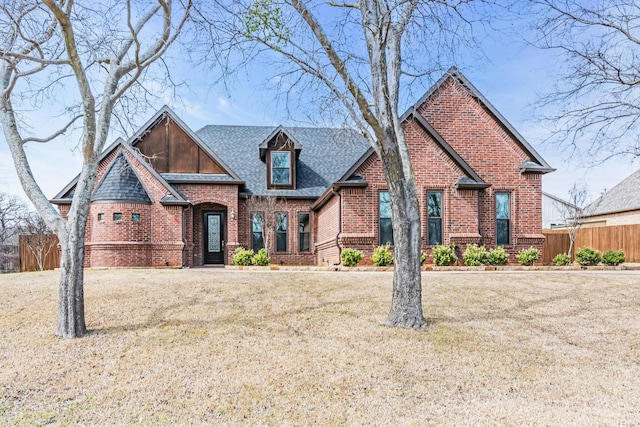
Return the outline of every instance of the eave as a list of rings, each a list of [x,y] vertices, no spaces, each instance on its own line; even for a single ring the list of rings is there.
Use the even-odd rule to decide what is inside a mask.
[[[368,186],[368,182],[363,180],[361,181],[339,181],[334,183],[330,186],[325,191],[311,206],[311,210],[316,210],[323,206],[334,194],[336,190],[343,188],[352,188],[356,187],[363,188]]]

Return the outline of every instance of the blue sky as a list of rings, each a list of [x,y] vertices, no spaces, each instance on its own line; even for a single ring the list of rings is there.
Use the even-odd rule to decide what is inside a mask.
[[[591,198],[595,198],[603,191],[612,187],[636,170],[637,165],[629,159],[615,159],[596,167],[587,168],[588,159],[567,158],[560,147],[543,143],[548,132],[537,118],[540,113],[534,105],[540,94],[550,90],[556,77],[556,70],[563,65],[556,52],[540,50],[507,36],[487,40],[482,47],[487,59],[471,65],[457,65],[467,77],[503,115],[557,171],[544,176],[542,190],[564,198],[574,182],[584,182],[589,190]],[[168,95],[159,95],[157,110],[166,102],[194,131],[207,124],[274,125],[299,125],[288,116],[282,100],[276,100],[272,92],[266,89],[268,76],[258,66],[238,77],[229,90],[210,85],[211,76],[204,70],[196,72],[190,68],[176,66],[177,75],[188,76],[189,88],[182,87],[179,102]],[[28,146],[28,152],[36,178],[47,197],[52,197],[60,190],[80,171],[81,163],[78,153],[74,151],[75,139],[67,137],[48,144]],[[0,135],[0,191],[22,195],[4,137]],[[142,115],[135,121],[141,126],[154,112],[150,110],[147,115]],[[56,125],[43,119],[38,125],[44,128]]]

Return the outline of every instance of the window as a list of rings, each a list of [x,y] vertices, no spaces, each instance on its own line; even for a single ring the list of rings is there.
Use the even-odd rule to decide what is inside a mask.
[[[256,252],[263,248],[264,248],[264,243],[263,226],[264,222],[262,213],[252,213],[251,217],[252,225],[252,249]]]
[[[393,235],[391,215],[391,205],[388,191],[379,191],[379,244],[384,245],[388,243],[393,245]]]
[[[310,213],[299,213],[299,252],[310,252]]]
[[[496,245],[510,245],[510,193],[496,193]]]
[[[427,194],[428,240],[428,245],[434,245],[443,244],[442,213],[442,192],[438,191],[428,191]]]
[[[276,213],[275,216],[276,223],[275,227],[276,235],[276,252],[287,252],[287,213]]]
[[[113,220],[116,221],[121,221],[122,219],[122,213],[113,213]]]
[[[98,221],[104,221],[104,213],[98,213],[98,217],[97,215]]]
[[[131,216],[132,222],[140,222],[140,214],[138,213],[132,213],[132,218]]]
[[[271,154],[271,184],[291,184],[290,161],[290,152],[285,152],[273,151]]]

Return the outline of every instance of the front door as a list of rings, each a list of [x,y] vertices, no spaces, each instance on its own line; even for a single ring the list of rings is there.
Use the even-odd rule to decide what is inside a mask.
[[[203,213],[204,217],[203,233],[204,237],[204,264],[224,264],[225,256],[225,242],[224,240],[225,236],[224,232],[225,216],[224,212],[218,211],[207,211]]]

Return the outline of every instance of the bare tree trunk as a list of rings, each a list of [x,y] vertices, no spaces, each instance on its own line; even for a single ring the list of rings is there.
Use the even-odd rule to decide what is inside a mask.
[[[61,274],[59,288],[58,324],[56,334],[65,338],[81,337],[87,333],[84,312],[84,292],[83,288],[84,278],[84,231],[76,230],[66,234],[60,233],[61,253]]]
[[[418,329],[426,327],[427,323],[423,316],[420,262],[421,248],[421,229],[420,214],[416,183],[413,175],[405,176],[397,143],[383,144],[392,148],[388,150],[383,158],[384,167],[391,203],[393,216],[394,250],[395,263],[393,282],[393,291],[391,309],[384,324],[391,326]]]

